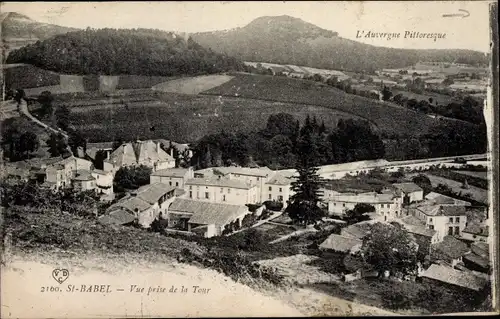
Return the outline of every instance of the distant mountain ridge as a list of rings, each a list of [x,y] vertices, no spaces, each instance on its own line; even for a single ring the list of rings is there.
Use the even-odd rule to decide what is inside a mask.
[[[284,15],[286,16],[261,17],[254,20],[244,27],[221,31],[205,32],[190,34],[195,41],[220,53],[224,53],[248,61],[300,65],[319,68],[348,70],[355,71],[372,71],[382,68],[391,68],[406,67],[422,61],[454,62],[472,64],[488,64],[488,57],[483,53],[471,50],[426,50],[400,49],[374,46],[343,38],[336,32],[323,29],[300,19]]]

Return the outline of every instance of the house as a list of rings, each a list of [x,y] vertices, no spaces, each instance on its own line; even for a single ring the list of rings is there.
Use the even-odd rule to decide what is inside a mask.
[[[263,191],[262,198],[263,201],[277,201],[283,203],[285,208],[290,198],[295,192],[291,189],[291,184],[294,179],[293,173],[287,173],[278,172],[273,175],[265,184]]]
[[[74,175],[71,180],[71,184],[72,188],[78,191],[87,191],[91,190],[92,191],[96,189],[96,180],[95,178],[90,171],[86,170],[76,170],[75,172],[74,170]]]
[[[98,194],[102,194],[108,196],[113,197],[113,173],[97,169],[93,169],[91,172],[92,175],[95,179],[96,191]]]
[[[131,225],[136,221],[136,217],[126,209],[116,209],[112,211],[105,215],[100,216],[98,219],[99,222],[106,225]]]
[[[413,235],[419,248],[419,252],[424,256],[430,255],[431,245],[439,242],[437,236],[437,232],[425,226],[425,223],[419,219],[411,215],[402,218],[398,221],[404,228],[408,232]]]
[[[469,252],[470,250],[467,244],[456,238],[452,236],[445,236],[443,240],[437,243],[431,244],[430,253],[431,261],[439,261],[447,264],[453,267],[462,262],[462,256]]]
[[[160,143],[156,143],[150,140],[144,141],[138,140],[134,142],[124,143],[111,153],[108,158],[104,160],[104,170],[116,172],[119,168],[129,166],[136,166],[143,165],[149,167],[154,171],[175,167],[175,159],[161,148]]]
[[[367,235],[370,233],[372,226],[370,221],[367,221],[363,222],[357,223],[341,229],[341,233],[340,235],[344,237],[357,239],[361,240]]]
[[[402,195],[395,192],[385,192],[383,193],[369,192],[363,193],[339,193],[331,195],[328,201],[328,211],[330,215],[344,216],[347,211],[353,209],[358,204],[368,204],[374,206],[376,215],[380,216],[380,219],[384,221],[389,221],[401,216],[402,212]]]
[[[175,187],[162,183],[155,183],[143,186],[118,202],[109,207],[107,211],[108,215],[118,210],[126,212],[134,217],[138,224],[147,229],[155,219],[166,217],[168,205],[175,199]]]
[[[106,158],[110,155],[113,150],[113,148],[114,142],[104,142],[100,143],[87,143],[85,151],[85,156],[89,158],[93,161],[96,159],[96,156],[99,151],[104,151],[106,154]]]
[[[473,223],[468,223],[461,233],[461,237],[466,240],[468,240],[476,242],[488,242],[489,233],[489,229],[488,225],[481,224],[476,222],[471,222]]]
[[[232,179],[227,177],[215,176],[214,177],[204,178],[193,178],[185,181],[185,191],[189,194],[187,198],[215,203],[224,203],[242,205],[258,202],[258,193],[257,186],[237,179]]]
[[[466,268],[471,270],[480,272],[485,273],[489,273],[491,269],[491,265],[489,247],[488,243],[479,242],[471,244],[471,251],[463,256],[463,262]]]
[[[431,192],[425,196],[425,202],[430,205],[455,206],[471,206],[471,203],[469,202],[457,199],[441,194],[439,193]]]
[[[407,204],[415,202],[422,201],[423,199],[423,189],[414,183],[394,183],[396,184],[392,184],[392,186],[402,192],[404,196],[403,200],[403,204]]]
[[[323,252],[324,255],[341,256],[343,257],[347,254],[353,254],[357,252],[361,247],[363,243],[361,239],[334,234],[331,234],[328,238],[319,245],[319,249]]]
[[[450,287],[466,290],[478,292],[482,291],[487,285],[488,280],[483,277],[478,276],[469,271],[462,271],[454,269],[454,268],[436,264],[432,264],[429,268],[420,273],[419,278],[424,282],[444,284]]]
[[[61,188],[71,187],[72,183],[72,180],[75,175],[75,171],[84,170],[89,171],[93,169],[93,165],[90,161],[72,156],[68,157],[69,158],[60,159],[53,163],[46,165],[42,165],[41,168],[45,173],[45,180],[46,184],[57,190]]]
[[[184,185],[187,180],[194,178],[194,172],[192,168],[169,168],[155,171],[151,174],[150,179],[150,183],[163,183],[183,189],[185,185]]]
[[[236,221],[241,225],[241,220],[247,215],[251,213],[245,205],[239,205],[220,203],[214,203],[185,199],[176,198],[169,207],[167,217],[169,227],[175,228],[200,234],[204,237],[211,237],[221,235],[226,225]]]
[[[437,240],[442,241],[445,236],[461,236],[462,232],[465,228],[467,223],[467,215],[465,206],[437,205],[425,205],[417,206],[413,211],[414,216],[421,220],[425,223],[425,227],[437,231]]]
[[[231,167],[217,167],[213,169],[216,174],[221,174],[226,177],[237,180],[256,186],[257,190],[257,197],[255,203],[261,203],[266,200],[265,197],[262,196],[265,189],[266,184],[274,173],[272,170],[266,167],[253,168],[241,167],[229,166]]]

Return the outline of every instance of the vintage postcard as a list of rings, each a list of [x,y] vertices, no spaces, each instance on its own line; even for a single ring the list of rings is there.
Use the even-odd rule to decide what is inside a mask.
[[[1,2],[1,184],[1,318],[241,317],[481,314],[498,313],[498,11],[496,1],[363,1],[170,2]]]

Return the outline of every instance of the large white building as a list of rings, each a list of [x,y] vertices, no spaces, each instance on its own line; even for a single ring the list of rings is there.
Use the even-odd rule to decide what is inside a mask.
[[[426,228],[436,231],[437,241],[442,241],[445,236],[462,236],[462,232],[466,228],[467,222],[466,206],[444,205],[425,204],[415,207],[412,211],[413,215],[424,222]]]
[[[174,186],[181,189],[185,189],[185,182],[190,179],[194,178],[194,172],[192,168],[169,168],[155,171],[151,174],[150,179],[150,183],[163,183],[171,185],[169,186]]]
[[[258,203],[258,197],[259,191],[256,185],[250,183],[221,176],[213,176],[206,178],[193,178],[186,181],[184,189],[186,190],[188,199],[191,199],[216,203],[224,203],[241,205]]]
[[[372,205],[375,209],[375,216],[384,221],[389,221],[399,217],[402,215],[402,204],[403,198],[401,194],[387,189],[385,192],[381,193],[372,192],[356,193],[341,193],[332,191],[327,200],[329,214],[333,215],[342,216],[349,210],[352,210],[358,204],[367,204]]]

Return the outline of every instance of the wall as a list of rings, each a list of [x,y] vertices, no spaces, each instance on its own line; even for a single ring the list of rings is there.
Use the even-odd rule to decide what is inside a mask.
[[[429,228],[429,225],[433,225],[434,229],[437,233],[436,235],[438,241],[442,241],[444,237],[448,235],[448,227],[454,227],[459,226],[459,235],[462,235],[462,230],[466,227],[467,217],[465,216],[426,216],[426,228]],[[459,218],[459,222],[456,224],[456,218]],[[453,221],[451,224],[449,221],[452,217]]]
[[[250,203],[255,203],[257,200],[257,187],[253,187],[249,189],[243,189],[213,186],[186,185],[185,189],[188,194],[187,198],[198,200],[206,201],[216,203],[222,203],[244,205]],[[206,199],[205,197],[205,192],[208,192],[210,198]]]
[[[104,92],[111,92],[115,91],[119,81],[119,76],[100,76],[99,79],[99,91]]]
[[[266,201],[271,200],[279,201],[279,196],[282,196],[282,201],[284,205],[286,208],[286,204],[293,192],[290,188],[290,185],[279,185],[265,184],[263,189],[262,190],[262,202]]]
[[[423,199],[423,190],[421,191],[408,193],[407,195],[409,196],[410,200],[410,202],[415,202],[424,200]]]
[[[476,242],[487,242],[488,240],[488,236],[486,236],[478,234],[474,234],[463,232],[462,231],[461,236],[462,238],[468,240]]]
[[[180,188],[184,188],[184,184],[185,180],[183,177],[173,177],[159,176],[151,175],[150,180],[150,184],[162,182],[163,183]]]
[[[246,183],[250,183],[251,185],[255,185],[257,189],[257,197],[255,203],[263,203],[261,202],[268,200],[266,199],[268,198],[263,196],[263,192],[266,186],[266,182],[268,181],[269,177],[270,176],[266,177],[254,176],[246,175],[230,173],[229,176],[232,179],[234,179],[242,181]]]
[[[382,220],[387,221],[391,220],[402,215],[403,214],[402,207],[402,199],[398,197],[395,197],[392,202],[374,204],[373,201],[365,201],[361,198],[356,196],[339,196],[333,195],[328,202],[328,212],[333,215],[343,216],[347,210],[352,210],[359,203],[367,203],[375,207],[375,212],[383,217]]]
[[[93,172],[91,172],[93,177],[96,179],[96,185],[98,188],[98,192],[100,192],[109,195],[113,193],[113,175],[110,171],[106,174],[101,174]],[[99,188],[99,186],[101,186],[104,188]]]

